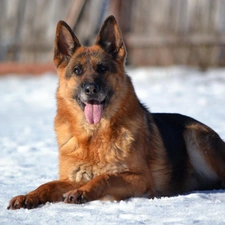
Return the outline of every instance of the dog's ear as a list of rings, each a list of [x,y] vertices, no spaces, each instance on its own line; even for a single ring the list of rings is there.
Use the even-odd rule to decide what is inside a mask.
[[[122,35],[118,24],[114,16],[109,16],[105,21],[102,26],[98,35],[96,44],[98,45],[102,48],[108,53],[114,57],[114,58],[119,57],[123,59],[126,57],[126,49],[124,44]]]
[[[57,67],[62,63],[68,64],[70,58],[73,54],[77,48],[81,46],[78,40],[73,32],[67,23],[63,21],[59,21],[57,25],[56,32],[54,47],[54,62]]]

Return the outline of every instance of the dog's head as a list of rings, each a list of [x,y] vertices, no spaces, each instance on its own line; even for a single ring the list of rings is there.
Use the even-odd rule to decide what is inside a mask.
[[[96,43],[93,46],[87,47],[82,46],[69,26],[63,21],[59,21],[57,26],[54,50],[54,62],[57,68],[59,77],[59,86],[57,96],[67,101],[69,105],[74,105],[75,109],[79,108],[83,111],[86,121],[90,124],[98,124],[106,112],[109,104],[113,104],[112,101],[122,94],[123,90],[122,86],[125,79],[124,64],[126,56],[126,51],[119,27],[114,17],[110,16],[104,22],[97,37]]]

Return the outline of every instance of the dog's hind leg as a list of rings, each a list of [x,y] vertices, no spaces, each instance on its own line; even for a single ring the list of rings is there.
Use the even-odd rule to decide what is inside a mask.
[[[205,189],[218,188],[225,188],[225,143],[219,136],[216,132],[206,126],[202,124],[197,123],[188,127],[185,134],[185,138],[187,149],[189,155],[190,161],[194,169],[197,179],[197,188]]]

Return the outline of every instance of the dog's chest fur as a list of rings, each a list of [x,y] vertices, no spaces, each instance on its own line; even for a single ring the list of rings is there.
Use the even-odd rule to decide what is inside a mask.
[[[85,136],[84,133],[76,136],[72,136],[68,142],[60,149],[60,174],[67,174],[68,177],[66,178],[73,182],[87,182],[95,177],[105,173],[109,174],[113,174],[130,171],[128,166],[129,162],[126,160],[130,157],[131,151],[130,151],[133,140],[131,133],[123,128],[115,133],[111,132],[106,133],[106,132],[95,133],[91,136]]]
[[[127,167],[126,163],[120,162],[115,162],[108,164],[104,163],[100,163],[92,164],[84,162],[76,162],[71,168],[69,172],[68,177],[70,181],[78,183],[81,182],[87,182],[91,180],[95,177],[105,173],[110,174],[117,174],[123,172],[129,171],[128,166]]]

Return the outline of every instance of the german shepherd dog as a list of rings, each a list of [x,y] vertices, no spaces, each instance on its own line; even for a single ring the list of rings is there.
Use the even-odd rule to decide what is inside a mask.
[[[59,79],[59,85],[57,91],[57,114],[55,118],[55,128],[59,149],[59,179],[42,185],[35,190],[25,195],[16,196],[10,201],[8,209],[26,208],[30,209],[47,202],[83,203],[95,200],[122,200],[132,197],[146,197],[151,198],[163,196],[171,196],[191,191],[223,188],[225,183],[225,144],[216,132],[205,125],[189,117],[178,114],[150,113],[140,102],[135,93],[130,77],[126,75],[124,66],[126,55],[126,50],[118,24],[113,16],[109,16],[102,25],[95,44],[90,47],[83,47],[71,29],[65,22],[61,21],[57,24],[54,52],[54,62],[57,68]]]

